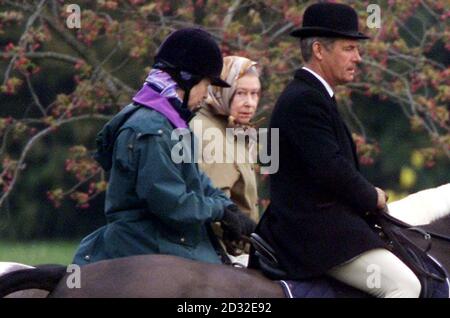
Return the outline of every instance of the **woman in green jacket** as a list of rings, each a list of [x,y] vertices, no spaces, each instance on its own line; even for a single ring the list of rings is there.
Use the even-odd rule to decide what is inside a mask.
[[[257,63],[244,57],[236,56],[228,56],[223,59],[224,63],[221,74],[221,78],[229,83],[231,87],[224,87],[210,86],[205,105],[200,109],[190,123],[190,127],[202,142],[199,164],[201,170],[206,173],[216,187],[220,188],[238,207],[244,213],[257,223],[259,218],[257,186],[255,169],[257,148],[256,139],[256,131],[251,122],[257,109],[260,97],[261,87],[258,71],[256,67]],[[246,250],[244,242],[231,242],[225,239],[221,241],[226,245],[228,253],[234,256],[239,256]],[[218,224],[213,224],[214,231],[219,237],[223,237],[222,231]],[[246,254],[245,257],[231,258],[237,262],[247,264]],[[207,137],[215,133],[213,141]]]
[[[154,66],[142,88],[133,98],[133,103],[126,107],[107,123],[97,138],[97,160],[106,171],[110,172],[109,186],[106,193],[105,212],[107,224],[83,239],[75,255],[74,263],[81,265],[101,260],[141,254],[169,254],[212,263],[220,263],[220,250],[210,227],[211,222],[221,221],[230,235],[237,238],[243,235],[249,235],[256,225],[232,203],[222,191],[213,187],[209,179],[199,170],[195,160],[177,161],[173,152],[180,144],[179,138],[173,139],[174,132],[181,132],[183,136],[192,136],[187,124],[200,103],[206,98],[208,85],[230,86],[219,77],[223,64],[220,50],[210,34],[200,29],[187,28],[174,32],[164,41],[157,53]],[[195,159],[193,138],[183,138],[183,150],[191,154],[190,158]]]

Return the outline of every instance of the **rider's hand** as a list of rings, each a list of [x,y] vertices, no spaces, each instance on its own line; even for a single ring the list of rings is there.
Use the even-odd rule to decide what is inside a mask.
[[[256,227],[256,223],[248,217],[241,211],[240,211],[236,205],[230,205],[225,208],[222,220],[221,221],[222,227],[224,231],[224,235],[229,239],[233,241],[237,241],[240,240],[242,235],[248,236],[254,231]]]
[[[388,197],[386,193],[381,189],[377,187],[375,187],[378,196],[377,201],[377,209],[382,210],[386,209],[386,203],[388,199]]]

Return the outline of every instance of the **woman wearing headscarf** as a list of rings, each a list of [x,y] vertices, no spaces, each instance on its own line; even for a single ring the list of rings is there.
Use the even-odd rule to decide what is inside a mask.
[[[215,186],[225,192],[241,211],[255,221],[259,219],[257,187],[255,169],[257,147],[256,140],[256,131],[250,121],[254,116],[260,99],[261,87],[258,71],[256,67],[257,63],[244,57],[234,56],[224,57],[224,64],[221,75],[221,79],[229,83],[231,87],[209,87],[206,102],[190,123],[190,127],[202,142],[202,151],[199,158],[199,166],[209,177]],[[244,244],[230,241],[223,236],[219,227],[215,225],[214,230],[219,237],[223,237],[228,253],[235,256],[243,253]],[[217,138],[212,141],[208,138],[214,131]]]
[[[134,97],[133,101],[107,123],[97,137],[97,148],[96,159],[110,175],[105,204],[105,215],[108,223],[83,239],[75,255],[74,263],[81,265],[101,260],[141,254],[168,254],[213,263],[221,263],[218,241],[211,233],[211,222],[221,221],[229,235],[238,238],[253,231],[255,224],[234,206],[222,191],[212,186],[209,178],[199,171],[196,160],[175,162],[172,151],[180,142],[171,138],[176,129],[189,136],[193,135],[187,124],[200,103],[206,98],[208,85],[230,86],[219,77],[223,64],[220,50],[210,34],[200,29],[187,28],[173,32],[162,44],[157,53],[153,67],[142,88]],[[193,144],[188,142],[185,151],[192,151]]]

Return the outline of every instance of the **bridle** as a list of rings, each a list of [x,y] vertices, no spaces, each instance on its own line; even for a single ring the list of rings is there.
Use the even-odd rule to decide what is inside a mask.
[[[411,225],[391,216],[388,211],[388,210],[387,206],[386,208],[377,212],[378,215],[388,222],[398,226],[405,229],[419,233],[419,234],[423,235],[425,240],[429,240],[432,238],[436,238],[444,240],[448,242],[450,242],[450,236],[448,235],[443,234],[434,232],[435,231],[426,230],[420,227]]]
[[[449,275],[444,267],[432,257],[428,254],[432,245],[432,237],[443,239],[450,242],[450,237],[437,233],[431,232],[420,227],[412,226],[389,215],[387,207],[385,209],[376,211],[376,221],[381,228],[383,234],[387,237],[389,244],[395,249],[396,253],[418,277],[422,286],[421,297],[429,297],[431,291],[429,285],[431,279],[448,284],[448,279]],[[412,231],[421,234],[428,245],[423,249],[420,247],[401,231],[401,229]],[[434,262],[435,268],[439,273],[430,271],[426,263],[426,258]]]

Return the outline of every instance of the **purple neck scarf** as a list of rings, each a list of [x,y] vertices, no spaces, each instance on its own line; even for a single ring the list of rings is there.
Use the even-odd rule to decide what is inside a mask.
[[[175,98],[180,99],[176,92],[177,84],[171,79],[170,75],[160,70],[154,69],[150,73],[140,91],[133,97],[133,101],[159,112],[163,115],[177,128],[189,128],[186,122],[169,102],[168,98]],[[151,83],[161,90],[161,93],[159,93],[147,84],[147,82]]]

